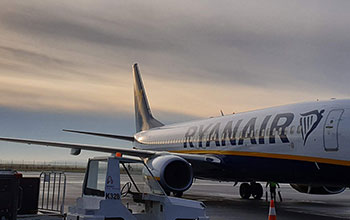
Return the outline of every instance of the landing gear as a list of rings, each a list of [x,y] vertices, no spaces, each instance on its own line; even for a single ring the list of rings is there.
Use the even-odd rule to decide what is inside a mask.
[[[252,195],[254,199],[258,200],[262,198],[263,194],[263,188],[261,184],[259,183],[252,183],[251,185],[252,191]]]
[[[183,196],[183,192],[173,192],[165,190],[166,195],[169,196],[170,196],[172,192],[173,196],[180,198]]]
[[[247,183],[242,183],[239,190],[241,198],[245,199],[249,199],[251,195],[255,200],[261,199],[261,198],[263,195],[263,188],[261,184],[259,183],[254,183],[254,182],[249,184]]]
[[[249,199],[249,198],[251,195],[251,186],[247,183],[242,183],[240,186],[240,190],[239,188],[241,198],[245,199]]]
[[[183,193],[184,192],[173,192],[174,196],[180,198],[182,197]]]

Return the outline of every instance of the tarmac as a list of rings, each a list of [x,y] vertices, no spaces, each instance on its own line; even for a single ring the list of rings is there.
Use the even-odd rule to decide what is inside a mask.
[[[245,219],[268,219],[269,203],[264,198],[260,200],[251,199],[247,200],[241,199],[239,195],[239,185],[233,187],[233,183],[225,182],[218,182],[202,180],[195,180],[190,190],[185,192],[183,198],[201,201],[207,206],[207,214],[211,220],[220,220],[224,219],[228,220]],[[310,220],[343,219],[350,219],[350,189],[338,195],[312,195],[299,193],[286,184],[281,184],[281,191],[283,202],[277,200],[276,207],[277,217],[279,220],[306,219]],[[67,190],[65,207],[75,204],[75,198],[81,196],[81,187],[84,177],[84,173],[67,173]]]

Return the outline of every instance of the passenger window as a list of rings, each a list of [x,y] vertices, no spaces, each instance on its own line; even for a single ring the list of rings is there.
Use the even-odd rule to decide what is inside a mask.
[[[231,139],[235,139],[236,135],[237,134],[232,134],[232,136],[228,138]]]
[[[280,127],[278,131],[278,135],[282,135],[282,127]]]
[[[295,130],[295,126],[291,126],[290,130],[290,134],[293,134]]]
[[[301,132],[301,126],[300,124],[297,128],[297,133],[300,134]]]
[[[265,129],[262,129],[261,132],[261,134],[259,135],[264,136],[265,134]]]

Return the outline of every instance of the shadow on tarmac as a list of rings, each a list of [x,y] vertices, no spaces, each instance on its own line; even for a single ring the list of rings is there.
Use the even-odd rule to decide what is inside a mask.
[[[183,197],[185,198],[203,201],[207,208],[207,214],[211,220],[228,219],[226,220],[237,219],[268,219],[269,203],[264,200],[246,200],[238,198],[225,198],[217,196],[209,196],[211,197],[188,194]],[[346,205],[309,202],[304,201],[298,202],[292,200],[280,202],[275,203],[278,220],[293,220],[303,218],[301,219],[316,220],[324,220],[349,219],[349,216],[332,216],[332,211],[339,209],[347,209]]]

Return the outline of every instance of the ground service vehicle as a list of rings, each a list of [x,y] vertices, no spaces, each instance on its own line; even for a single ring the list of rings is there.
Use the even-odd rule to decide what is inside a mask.
[[[205,205],[200,202],[167,196],[156,179],[142,160],[120,157],[97,157],[89,160],[84,180],[82,197],[78,198],[75,206],[69,208],[67,216],[68,220],[81,220],[85,219],[94,220],[100,219],[139,220],[209,220],[205,212]]]

